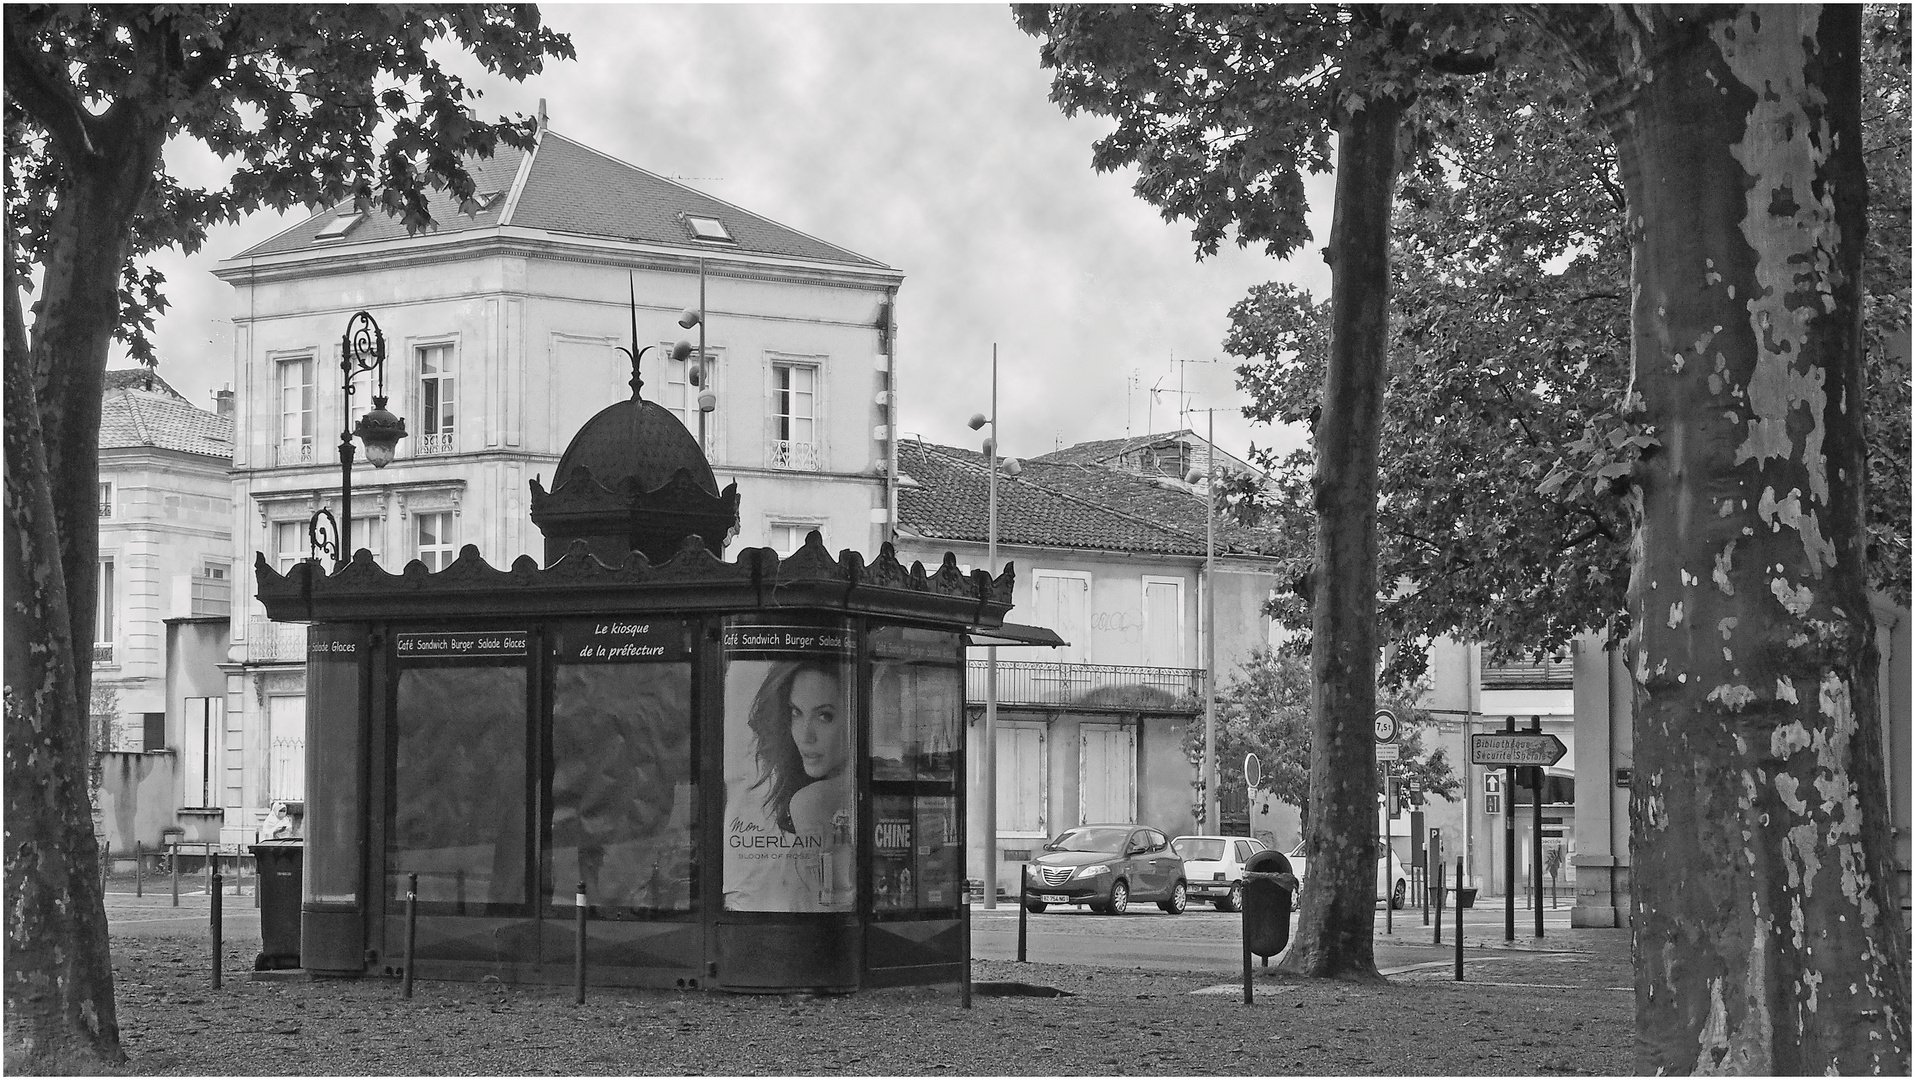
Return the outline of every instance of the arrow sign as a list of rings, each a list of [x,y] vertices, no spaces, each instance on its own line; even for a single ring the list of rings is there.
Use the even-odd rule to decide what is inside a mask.
[[[1535,732],[1501,732],[1497,733],[1474,733],[1471,737],[1471,764],[1500,767],[1545,766],[1554,764],[1566,755],[1568,747],[1554,734]]]

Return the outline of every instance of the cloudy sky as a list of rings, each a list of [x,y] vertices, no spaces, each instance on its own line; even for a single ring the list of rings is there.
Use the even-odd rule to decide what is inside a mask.
[[[999,415],[1005,453],[1025,457],[1075,442],[1177,428],[1180,384],[1186,409],[1215,409],[1218,443],[1240,454],[1248,444],[1294,446],[1295,434],[1243,422],[1223,339],[1229,307],[1257,283],[1284,279],[1327,297],[1330,276],[1319,251],[1328,231],[1330,178],[1314,178],[1311,188],[1313,242],[1286,262],[1232,246],[1199,263],[1186,223],[1170,223],[1131,192],[1133,173],[1098,175],[1090,167],[1090,144],[1112,125],[1094,116],[1068,119],[1048,100],[1049,78],[1038,64],[1038,41],[1018,32],[1005,5],[608,5],[543,5],[547,24],[571,34],[579,57],[522,84],[484,77],[480,114],[533,113],[544,98],[553,129],[625,161],[683,181],[751,211],[887,263],[905,272],[898,313],[902,431],[946,444],[975,444],[963,421],[987,407],[993,344],[1000,358]],[[299,219],[264,213],[216,231],[199,256],[164,260],[174,307],[157,327],[163,376],[198,404],[232,380],[233,291],[211,275],[213,265]],[[211,160],[180,147],[168,165],[187,178],[208,182]],[[1202,433],[1207,416],[1196,412],[1180,420]]]

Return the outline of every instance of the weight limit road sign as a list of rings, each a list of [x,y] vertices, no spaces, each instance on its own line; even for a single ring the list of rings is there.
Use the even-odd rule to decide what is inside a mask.
[[[1471,763],[1475,765],[1502,767],[1545,766],[1554,764],[1566,755],[1567,746],[1554,734],[1535,732],[1500,732],[1496,733],[1473,733],[1471,737]]]

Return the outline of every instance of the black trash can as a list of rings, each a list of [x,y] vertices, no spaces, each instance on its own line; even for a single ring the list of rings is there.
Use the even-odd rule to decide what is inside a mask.
[[[250,848],[255,858],[261,929],[262,949],[255,963],[255,970],[295,969],[301,967],[300,945],[303,892],[303,838],[263,840]]]
[[[1282,951],[1289,941],[1292,897],[1297,881],[1286,856],[1274,850],[1265,850],[1255,854],[1244,865],[1243,930],[1249,951],[1266,959]]]

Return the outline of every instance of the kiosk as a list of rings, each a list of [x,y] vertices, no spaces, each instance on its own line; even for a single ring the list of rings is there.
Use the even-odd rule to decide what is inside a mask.
[[[532,482],[532,519],[546,533],[546,566],[526,556],[502,571],[471,546],[436,574],[417,562],[390,574],[363,549],[331,573],[309,559],[280,574],[259,558],[257,592],[271,619],[309,623],[306,838],[300,952],[306,970],[339,976],[401,975],[405,961],[407,883],[417,875],[415,977],[564,982],[573,978],[578,904],[584,896],[592,983],[751,991],[830,990],[964,979],[965,645],[968,631],[1002,633],[1014,575],[900,564],[889,544],[869,563],[851,550],[832,557],[816,533],[788,559],[760,547],[723,561],[723,539],[737,523],[736,485],[721,493],[696,442],[678,419],[637,392],[589,420],[560,461],[550,494]]]

